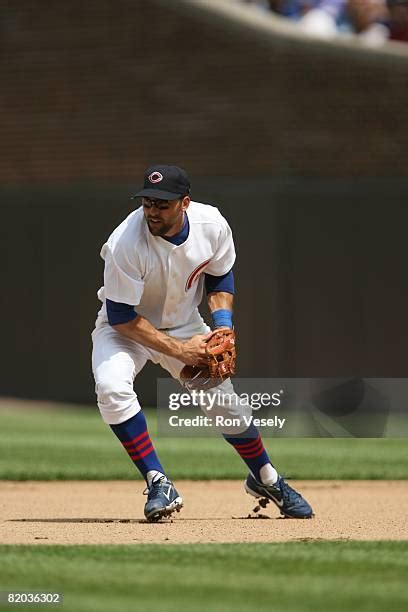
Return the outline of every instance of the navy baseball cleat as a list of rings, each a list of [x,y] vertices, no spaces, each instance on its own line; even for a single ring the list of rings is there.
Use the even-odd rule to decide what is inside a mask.
[[[279,476],[278,480],[275,484],[267,485],[259,483],[250,472],[247,478],[244,486],[247,493],[257,498],[262,498],[259,504],[264,507],[269,500],[276,504],[283,516],[290,518],[297,518],[304,519],[313,517],[313,512],[311,507],[305,499],[296,491],[292,488],[284,481],[283,477]],[[262,499],[266,501],[262,504]]]
[[[147,494],[148,498],[144,508],[144,512],[145,516],[148,521],[155,522],[165,517],[169,516],[175,511],[179,512],[183,505],[183,500],[179,495],[172,482],[165,476],[161,476],[160,478],[152,482],[151,486],[145,490],[145,494]]]

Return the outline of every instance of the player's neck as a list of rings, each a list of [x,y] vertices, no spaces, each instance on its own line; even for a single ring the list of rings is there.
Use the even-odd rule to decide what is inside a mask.
[[[181,218],[180,221],[175,224],[165,235],[164,237],[167,238],[172,238],[178,234],[182,231],[184,226],[186,217],[185,218],[185,213],[184,210]]]

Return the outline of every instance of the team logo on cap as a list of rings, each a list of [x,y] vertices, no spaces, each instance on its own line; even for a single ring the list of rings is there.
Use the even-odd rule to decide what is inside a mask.
[[[156,171],[155,171],[148,176],[148,180],[152,183],[157,183],[163,180],[163,176],[160,172]]]

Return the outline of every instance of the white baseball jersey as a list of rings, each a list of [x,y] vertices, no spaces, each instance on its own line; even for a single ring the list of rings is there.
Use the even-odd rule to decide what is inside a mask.
[[[107,321],[105,299],[134,306],[136,312],[146,318],[156,328],[163,329],[176,327],[199,319],[198,306],[202,300],[204,280],[203,273],[220,276],[230,271],[235,261],[235,252],[231,230],[227,222],[216,207],[196,202],[190,202],[187,212],[190,230],[187,240],[182,245],[175,245],[160,237],[151,235],[144,217],[143,207],[136,209],[116,228],[102,248],[101,255],[105,262],[104,285],[98,292],[98,298],[104,303],[98,315]]]

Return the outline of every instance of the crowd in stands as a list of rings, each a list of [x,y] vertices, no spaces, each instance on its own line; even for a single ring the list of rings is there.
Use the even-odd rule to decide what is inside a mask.
[[[261,10],[274,13],[295,22],[300,29],[308,35],[328,39],[332,39],[339,36],[354,38],[371,46],[379,46],[390,40],[408,42],[408,0],[238,0],[243,3],[252,5]]]

